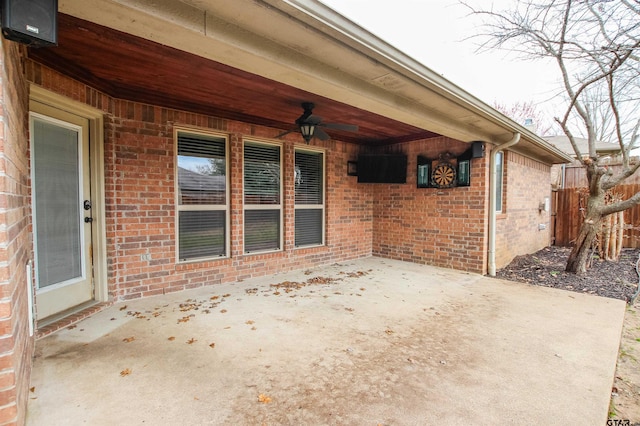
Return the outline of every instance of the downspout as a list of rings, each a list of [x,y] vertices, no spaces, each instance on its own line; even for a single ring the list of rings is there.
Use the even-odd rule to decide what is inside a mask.
[[[499,145],[491,150],[490,155],[490,180],[489,189],[490,193],[489,202],[489,227],[488,231],[489,235],[488,248],[488,272],[489,276],[496,276],[496,268],[495,257],[496,251],[495,247],[496,243],[496,210],[495,206],[496,202],[496,181],[497,177],[496,162],[497,153],[503,151],[507,148],[517,144],[520,140],[520,133],[515,132],[511,140],[505,143]],[[503,171],[504,169],[504,156],[503,158]]]

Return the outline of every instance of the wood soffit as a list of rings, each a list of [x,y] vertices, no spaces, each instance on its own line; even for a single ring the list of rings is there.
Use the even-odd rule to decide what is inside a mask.
[[[336,139],[353,143],[375,146],[432,138],[441,135],[348,105],[253,74],[170,47],[64,14],[58,13],[58,47],[28,49],[30,58],[107,94],[112,97],[187,111],[274,128],[274,135],[293,128],[295,119],[302,113],[300,103],[307,100],[316,104],[314,114],[320,116],[327,123],[337,122],[360,126],[357,133],[332,130],[326,132]]]

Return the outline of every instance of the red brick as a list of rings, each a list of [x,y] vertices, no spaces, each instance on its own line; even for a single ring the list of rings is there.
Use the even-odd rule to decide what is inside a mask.
[[[459,155],[470,145],[444,137],[398,144],[388,148],[408,155],[408,177],[405,185],[358,184],[356,177],[346,175],[347,162],[357,159],[360,147],[338,141],[313,141],[315,146],[325,149],[326,181],[326,247],[296,249],[294,240],[295,192],[293,180],[295,147],[305,147],[295,133],[281,141],[283,149],[283,252],[245,255],[243,243],[243,139],[246,134],[258,138],[274,137],[274,129],[119,99],[112,99],[94,89],[27,60],[28,77],[44,87],[92,106],[99,100],[107,114],[104,140],[107,254],[109,261],[108,293],[120,301],[222,282],[230,282],[296,268],[304,268],[373,255],[482,273],[486,271],[488,204],[488,154],[471,163],[471,186],[445,189],[416,189],[416,162],[418,154],[433,158],[446,151]],[[174,126],[224,131],[228,137],[229,170],[230,258],[176,264],[176,232]],[[549,192],[548,167],[534,161],[508,153],[505,165],[505,213],[498,222],[499,247],[497,259],[503,262],[523,247],[530,250],[548,242],[548,232],[531,233],[531,227],[548,218],[538,215],[537,206],[545,191]],[[28,190],[20,187],[16,196],[2,201],[8,207],[11,203],[28,208]],[[534,196],[524,196],[523,187],[535,180]],[[17,223],[15,239],[25,237],[24,224]],[[28,144],[25,138],[14,152],[28,152]],[[141,261],[141,254],[152,253],[152,261]],[[10,176],[29,172],[16,169]]]

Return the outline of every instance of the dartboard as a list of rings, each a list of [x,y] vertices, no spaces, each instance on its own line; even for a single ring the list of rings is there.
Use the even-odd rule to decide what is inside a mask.
[[[456,172],[454,167],[448,163],[440,163],[433,169],[432,176],[432,181],[435,186],[442,187],[452,187],[455,183]]]

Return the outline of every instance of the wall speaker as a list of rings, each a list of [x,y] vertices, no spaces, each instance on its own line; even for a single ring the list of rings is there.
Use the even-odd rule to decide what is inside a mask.
[[[478,141],[472,143],[472,158],[483,158],[484,156],[485,150],[485,146],[484,142]]]
[[[1,0],[2,8],[2,32],[5,38],[34,47],[42,47],[46,46],[57,45],[57,22],[58,0]]]

